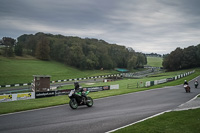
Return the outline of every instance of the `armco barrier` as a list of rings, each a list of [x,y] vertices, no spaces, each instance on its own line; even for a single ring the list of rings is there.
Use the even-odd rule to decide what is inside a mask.
[[[177,76],[165,79],[158,80],[152,81],[147,81],[145,85],[147,87],[159,84],[163,83],[168,82],[179,79],[183,77],[187,76],[195,72],[195,70],[193,70],[193,71],[178,75]]]
[[[116,74],[112,75],[108,75],[96,76],[84,78],[80,78],[70,79],[58,80],[54,81],[50,81],[50,83],[64,82],[71,81],[76,81],[90,79],[104,78],[111,77],[120,76],[123,74]],[[5,85],[0,85],[0,88],[6,87],[10,87],[23,86],[31,85],[33,83],[22,83],[20,84]]]

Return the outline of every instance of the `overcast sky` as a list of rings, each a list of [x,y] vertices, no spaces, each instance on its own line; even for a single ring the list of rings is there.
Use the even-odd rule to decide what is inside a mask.
[[[138,52],[150,53],[152,52],[162,54],[169,53],[179,47],[183,48],[188,46],[200,44],[200,0],[0,0],[0,39],[3,37],[9,37],[16,38],[24,34],[33,34],[40,32],[55,34],[60,34],[66,36],[77,36],[83,38],[93,38],[105,40],[106,42],[131,47]]]

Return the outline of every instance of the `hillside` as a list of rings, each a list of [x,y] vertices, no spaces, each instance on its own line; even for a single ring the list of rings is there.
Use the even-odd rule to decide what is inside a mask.
[[[17,56],[13,58],[6,58],[2,56],[0,56],[0,72],[1,70],[0,77],[0,85],[14,84],[21,83],[31,83],[33,79],[33,75],[50,75],[52,81],[55,80],[59,80],[77,78],[88,77],[102,75],[106,75],[110,74],[117,73],[116,71],[112,70],[102,70],[104,71],[98,70],[80,70],[76,68],[69,66],[63,64],[55,61],[45,61],[39,60],[31,56],[21,57]],[[148,65],[153,66],[161,66],[162,62],[162,58],[156,57],[148,57]]]
[[[51,80],[58,80],[74,78],[87,77],[95,76],[100,75],[105,75],[113,73],[116,73],[116,71],[112,70],[111,71],[107,70],[102,71],[98,70],[85,70],[83,71],[54,61],[42,61],[32,57],[27,57],[25,58],[23,57],[7,58],[0,56],[0,72],[1,70],[0,77],[0,85],[12,84],[19,83],[28,83],[32,82],[33,78],[33,75],[52,75]]]
[[[162,63],[163,59],[162,57],[153,57],[147,56],[147,66],[160,67],[162,67]]]

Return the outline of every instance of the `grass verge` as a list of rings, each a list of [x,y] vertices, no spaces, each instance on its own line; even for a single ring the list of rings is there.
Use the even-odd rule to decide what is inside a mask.
[[[180,111],[176,111],[164,113],[165,114],[149,119],[144,121],[133,125],[126,128],[115,131],[114,133],[155,133],[199,133],[200,129],[200,117],[198,117],[200,113],[200,109],[193,109],[195,110]]]

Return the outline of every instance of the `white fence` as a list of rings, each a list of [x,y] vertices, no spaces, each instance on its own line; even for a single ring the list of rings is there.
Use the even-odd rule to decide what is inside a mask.
[[[162,79],[153,81],[147,81],[145,84],[146,88],[147,87],[160,84],[163,83],[174,80],[176,80],[189,75],[195,72],[195,70],[182,74],[178,75],[174,77],[166,79]]]

